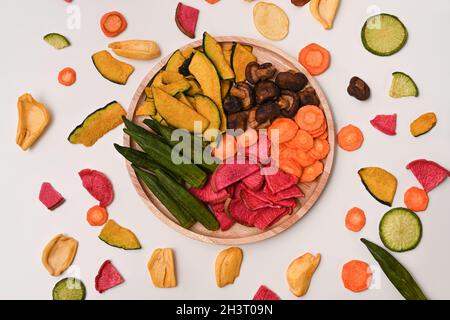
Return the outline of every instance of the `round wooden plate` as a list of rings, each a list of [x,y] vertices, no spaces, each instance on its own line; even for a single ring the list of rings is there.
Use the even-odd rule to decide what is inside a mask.
[[[215,37],[218,42],[237,42],[250,45],[254,48],[253,52],[260,63],[271,62],[279,71],[298,70],[302,72],[307,76],[309,83],[316,91],[321,101],[321,106],[326,116],[328,128],[328,140],[330,144],[330,152],[327,158],[323,160],[324,164],[324,172],[315,182],[299,185],[305,194],[304,198],[299,199],[299,205],[291,215],[284,217],[266,230],[261,230],[244,226],[237,223],[228,231],[209,231],[197,222],[190,230],[181,227],[171,214],[138,178],[127,161],[127,168],[133,184],[140,196],[153,213],[162,221],[173,229],[191,238],[213,244],[235,245],[252,243],[273,237],[292,226],[308,212],[320,196],[326,185],[332,168],[335,143],[335,132],[332,114],[325,96],[315,80],[297,61],[275,47],[253,39],[231,36]],[[135,93],[128,111],[128,119],[140,124],[143,117],[135,117],[135,110],[145,99],[144,89],[158,72],[164,67],[170,57],[169,55],[156,64],[143,80]],[[124,146],[137,147],[127,134],[124,138]],[[202,45],[202,41],[198,40],[185,46],[181,50],[191,47],[195,48]]]

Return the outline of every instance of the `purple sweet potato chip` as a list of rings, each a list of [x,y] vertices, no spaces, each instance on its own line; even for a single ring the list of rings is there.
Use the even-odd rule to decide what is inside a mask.
[[[449,171],[440,165],[435,162],[423,159],[419,159],[409,163],[406,167],[407,169],[411,170],[414,175],[419,182],[423,187],[426,192],[429,192],[441,183],[450,175]]]
[[[377,115],[374,119],[370,120],[371,125],[380,131],[388,135],[396,135],[396,127],[397,117],[396,113],[391,115]]]
[[[40,192],[39,195],[39,199],[49,210],[53,210],[60,206],[65,200],[63,196],[53,188],[53,186],[49,183],[48,182],[44,182],[41,186]]]

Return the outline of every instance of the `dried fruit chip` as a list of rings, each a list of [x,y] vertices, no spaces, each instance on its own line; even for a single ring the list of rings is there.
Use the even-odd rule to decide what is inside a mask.
[[[163,249],[156,249],[153,253],[149,261],[147,266],[151,276],[152,281],[155,287],[160,288],[172,288],[177,286],[174,259],[173,250],[169,248]]]
[[[233,283],[240,273],[240,269],[243,257],[243,253],[241,249],[237,247],[231,247],[220,252],[216,260],[215,270],[216,276],[216,285],[220,288]]]
[[[419,159],[409,163],[406,167],[407,169],[411,170],[414,175],[427,193],[433,189],[441,183],[450,175],[449,171],[435,162],[423,159]]]
[[[258,2],[254,7],[253,14],[253,18],[256,29],[265,37],[271,40],[280,40],[284,39],[287,35],[289,31],[289,19],[285,12],[281,8],[276,5],[272,3],[262,2]]]
[[[287,280],[291,291],[295,296],[300,297],[306,294],[309,288],[312,277],[320,262],[321,258],[320,252],[315,256],[310,253],[307,253],[292,261],[287,270]]]

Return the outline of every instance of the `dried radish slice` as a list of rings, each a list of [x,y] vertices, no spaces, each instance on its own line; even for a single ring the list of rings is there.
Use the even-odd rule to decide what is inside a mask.
[[[289,19],[285,12],[281,8],[276,5],[272,3],[262,2],[258,2],[254,7],[253,12],[253,16],[254,24],[257,30],[265,37],[271,40],[280,40],[284,39],[287,35],[289,31]]]

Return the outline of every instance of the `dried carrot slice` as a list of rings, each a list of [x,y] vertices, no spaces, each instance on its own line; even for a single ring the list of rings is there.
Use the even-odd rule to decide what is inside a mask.
[[[292,120],[288,118],[278,118],[272,123],[268,129],[268,137],[273,143],[276,136],[276,131],[278,134],[278,139],[280,144],[289,141],[294,138],[298,130],[297,124]]]
[[[294,159],[288,158],[280,158],[279,163],[279,168],[285,172],[292,175],[296,176],[300,178],[302,176],[303,170],[302,166],[299,165]]]
[[[320,139],[324,140],[328,138],[328,133],[326,130],[324,133],[317,137],[317,139]]]
[[[108,218],[108,214],[105,208],[98,206],[94,206],[88,210],[86,218],[88,222],[91,226],[101,226],[105,224],[107,222]]]
[[[327,140],[315,139],[314,138],[313,148],[308,152],[311,157],[317,160],[321,160],[325,158],[328,154],[330,150],[330,146]]]
[[[306,151],[310,150],[313,146],[314,140],[312,136],[306,131],[299,129],[301,130],[298,130],[294,138],[286,143],[286,145],[290,148],[296,149],[300,149]]]
[[[338,143],[341,148],[347,151],[352,151],[356,150],[360,148],[362,144],[364,139],[363,135],[361,131],[358,127],[351,125],[347,125],[340,130],[337,137],[338,137]]]
[[[325,117],[323,111],[319,107],[312,105],[306,105],[301,108],[297,113],[294,119],[298,126],[302,129],[308,131],[313,131],[318,129],[322,126],[325,121]]]
[[[405,192],[404,197],[404,202],[407,208],[413,211],[417,212],[426,210],[429,200],[428,196],[425,190],[415,187],[411,187]]]
[[[365,226],[366,222],[366,217],[364,212],[361,208],[354,207],[347,211],[345,222],[345,227],[351,231],[358,232]]]
[[[298,57],[299,62],[309,71],[311,75],[319,75],[326,71],[330,64],[330,54],[328,50],[315,43],[312,43],[302,49],[299,54]]]
[[[321,161],[316,161],[311,165],[307,167],[304,168],[303,171],[302,175],[300,179],[301,182],[306,183],[314,181],[318,176],[320,176],[324,169],[323,164]]]
[[[316,160],[309,155],[309,153],[302,150],[297,150],[295,160],[303,167],[307,167],[313,164]]]
[[[349,290],[355,292],[359,292],[367,290],[369,288],[372,276],[372,273],[369,266],[366,262],[358,260],[351,260],[344,265],[342,269],[341,277],[345,287]]]
[[[325,120],[324,123],[319,129],[315,130],[309,132],[313,138],[316,138],[323,134],[323,133],[327,131],[327,125]]]

